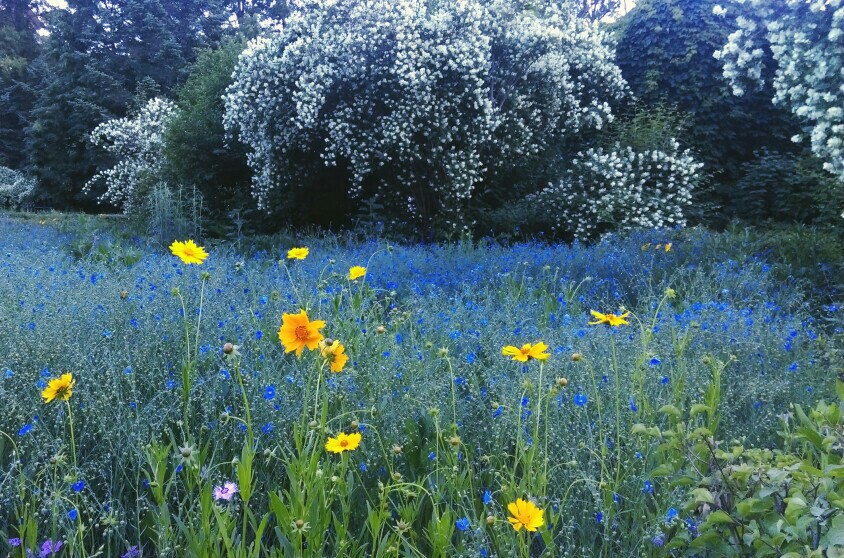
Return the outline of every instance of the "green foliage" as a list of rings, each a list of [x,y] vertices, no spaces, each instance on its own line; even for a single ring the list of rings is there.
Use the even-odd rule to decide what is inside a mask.
[[[704,550],[728,556],[781,557],[789,558],[839,556],[844,542],[844,468],[840,451],[844,441],[844,419],[840,407],[844,399],[844,383],[837,380],[838,402],[829,404],[822,401],[808,412],[796,403],[781,419],[780,444],[774,449],[751,449],[737,443],[713,444],[711,431],[694,430],[672,449],[677,450],[667,459],[688,456],[677,461],[701,473],[684,510],[698,516],[698,536],[692,539],[677,518],[665,523],[665,548],[695,557]]]
[[[27,72],[27,67],[38,54],[41,49],[36,35],[38,20],[35,14],[36,3],[32,0],[6,0],[0,6],[0,164],[17,169],[21,168],[25,158],[22,147],[24,134],[32,101],[31,79]]]
[[[670,105],[687,115],[686,133],[682,139],[707,165],[704,170],[722,184],[732,183],[739,176],[741,164],[753,159],[754,152],[766,146],[786,153],[794,149],[789,138],[800,129],[788,112],[771,105],[771,90],[750,91],[741,97],[733,96],[730,86],[723,77],[719,61],[712,54],[721,48],[732,31],[731,22],[712,13],[717,0],[643,0],[617,24],[618,63],[634,94],[646,106]]]
[[[810,153],[796,154],[772,152],[763,150],[755,159],[744,164],[741,170],[742,175],[727,198],[730,212],[750,222],[760,222],[768,219],[783,222],[796,222],[810,224],[840,226],[842,206],[840,200],[841,185],[834,176],[824,170],[822,162]]]
[[[201,51],[191,71],[191,75],[179,91],[178,103],[180,111],[172,121],[165,135],[167,165],[166,172],[173,183],[194,186],[202,193],[209,210],[209,225],[216,224],[210,233],[221,235],[229,212],[247,210],[255,205],[249,192],[250,175],[243,146],[235,139],[226,137],[222,122],[223,108],[222,97],[231,78],[238,56],[245,46],[245,38],[230,38],[223,41],[217,49]]]

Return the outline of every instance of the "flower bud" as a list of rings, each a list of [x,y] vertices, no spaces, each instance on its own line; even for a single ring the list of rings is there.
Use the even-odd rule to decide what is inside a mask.
[[[228,342],[224,344],[223,349],[224,354],[232,354],[234,350],[234,346],[232,343]]]

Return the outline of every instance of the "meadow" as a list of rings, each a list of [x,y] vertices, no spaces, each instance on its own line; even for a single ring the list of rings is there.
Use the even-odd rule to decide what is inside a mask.
[[[0,217],[0,556],[304,556],[511,557],[516,556],[813,555],[841,544],[840,483],[841,424],[836,409],[836,371],[841,371],[840,252],[838,241],[804,231],[767,240],[752,231],[708,232],[696,229],[635,233],[590,244],[463,242],[440,246],[411,245],[327,234],[273,239],[259,244],[205,243],[202,263],[187,264],[166,248],[91,219]],[[802,507],[792,489],[804,482],[815,488],[801,492]],[[824,463],[788,468],[814,455]]]

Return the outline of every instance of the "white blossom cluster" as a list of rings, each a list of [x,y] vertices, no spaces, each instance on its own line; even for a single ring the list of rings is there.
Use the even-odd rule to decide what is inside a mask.
[[[676,140],[672,140],[669,151],[653,150],[641,152],[616,144],[613,149],[593,148],[578,154],[565,175],[560,181],[529,197],[525,202],[551,218],[555,230],[565,231],[582,240],[592,239],[606,232],[630,230],[634,228],[667,228],[686,225],[685,212],[692,202],[692,192],[700,180],[699,171],[704,165],[697,161],[688,150],[682,151]]]
[[[32,202],[37,186],[37,182],[32,178],[26,176],[18,171],[6,167],[0,166],[0,207],[20,209],[25,207]]]
[[[160,98],[152,98],[135,116],[110,120],[97,126],[90,135],[90,140],[94,145],[101,146],[113,155],[117,162],[113,167],[98,172],[84,187],[83,191],[88,192],[97,183],[104,180],[107,190],[99,199],[123,209],[124,213],[131,213],[136,207],[143,192],[143,186],[160,177],[164,163],[164,133],[169,123],[177,113],[178,108],[173,102]]]
[[[742,95],[748,87],[762,87],[766,75],[764,47],[769,47],[776,65],[773,75],[774,102],[787,107],[807,124],[806,132],[810,138],[813,152],[824,161],[824,168],[844,181],[844,0],[732,0],[733,4],[748,4],[756,15],[754,19],[737,17],[737,30],[729,36],[727,44],[714,55],[723,62],[723,75],[731,82],[735,95]],[[794,136],[795,141],[801,141],[801,136]]]
[[[409,220],[437,214],[453,227],[459,226],[463,211],[478,187],[491,188],[502,173],[542,157],[549,147],[584,129],[599,129],[614,118],[609,105],[627,94],[609,37],[595,26],[571,18],[553,8],[527,10],[516,0],[362,0],[354,2],[303,1],[281,30],[254,40],[241,56],[225,98],[224,124],[250,148],[248,160],[253,172],[253,192],[261,208],[267,208],[273,191],[303,183],[301,159],[317,153],[323,163],[349,169],[348,193],[353,197],[373,196],[383,202],[398,205]]]

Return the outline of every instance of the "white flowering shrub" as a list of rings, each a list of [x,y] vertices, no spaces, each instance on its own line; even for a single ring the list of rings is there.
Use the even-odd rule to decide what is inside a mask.
[[[844,0],[732,0],[732,4],[749,4],[754,8],[755,18],[736,17],[737,28],[723,48],[714,54],[722,62],[724,76],[731,82],[735,95],[741,95],[750,88],[760,88],[768,78],[772,81],[775,94],[773,102],[787,107],[807,124],[806,131],[810,139],[813,152],[824,161],[824,168],[844,182]],[[767,49],[772,55],[776,68],[767,68],[765,62]],[[729,3],[724,7],[719,7],[718,14],[729,18]],[[795,136],[794,141],[801,141],[801,136]]]
[[[136,208],[145,187],[160,180],[165,160],[164,153],[164,133],[170,121],[176,114],[178,109],[174,103],[165,99],[153,98],[135,116],[110,120],[97,126],[90,135],[90,141],[95,145],[100,146],[113,155],[116,160],[114,167],[99,171],[84,187],[85,193],[101,182],[105,182],[106,192],[98,199],[105,201],[123,209],[124,213],[130,213]]]
[[[569,17],[561,10],[553,8],[526,10],[521,2],[466,0],[362,0],[354,2],[305,2],[286,20],[284,29],[254,40],[241,56],[225,98],[225,126],[250,148],[248,159],[253,172],[253,193],[264,210],[290,190],[306,191],[318,187],[326,165],[341,170],[343,194],[355,199],[376,200],[390,211],[397,222],[437,223],[451,230],[465,225],[466,208],[477,193],[507,189],[507,172],[544,163],[550,152],[566,139],[587,129],[599,129],[613,119],[611,104],[626,95],[626,85],[614,60],[614,50],[606,34],[595,26]]]
[[[617,144],[610,150],[591,148],[579,154],[561,180],[528,197],[525,205],[550,222],[555,231],[566,233],[582,240],[594,239],[604,233],[614,231],[626,231],[636,228],[668,228],[686,225],[685,211],[691,206],[693,189],[702,180],[699,172],[703,165],[687,150],[681,152],[677,140],[671,140],[669,149],[638,151]]]
[[[25,208],[33,202],[37,184],[35,180],[15,170],[6,167],[0,166],[0,207],[19,209]]]

